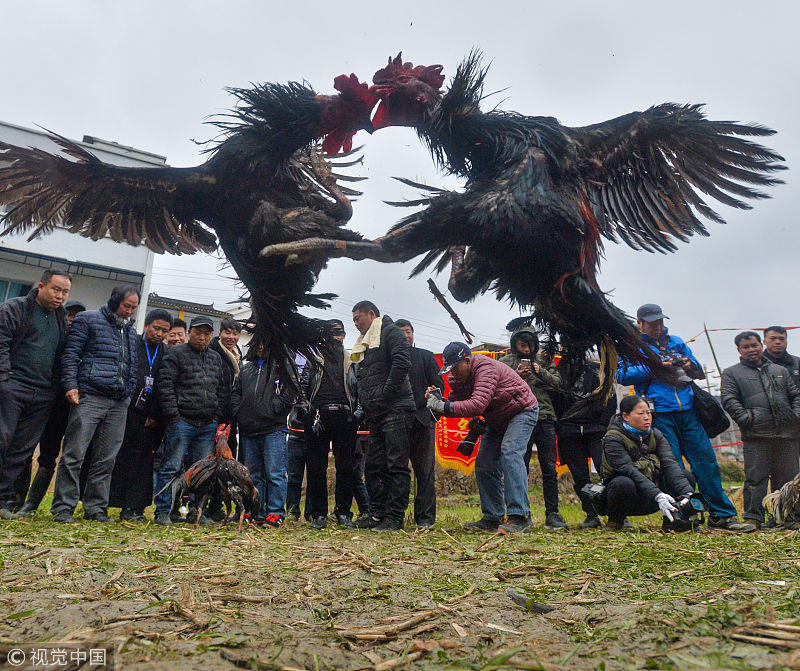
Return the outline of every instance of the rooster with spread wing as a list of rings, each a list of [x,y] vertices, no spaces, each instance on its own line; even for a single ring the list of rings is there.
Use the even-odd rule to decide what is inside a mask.
[[[339,185],[336,181],[361,179],[334,174],[322,154],[350,153],[353,135],[360,129],[372,131],[370,116],[377,99],[355,75],[341,75],[335,79],[336,95],[318,95],[307,85],[298,83],[258,85],[248,89],[229,89],[239,102],[227,118],[216,122],[222,138],[208,150],[208,160],[192,168],[155,167],[147,168],[120,167],[103,163],[85,148],[61,136],[50,135],[66,156],[0,143],[0,205],[10,206],[3,218],[6,233],[30,233],[30,239],[59,226],[95,240],[105,237],[132,245],[144,244],[157,253],[189,254],[221,247],[239,278],[249,290],[255,325],[251,353],[263,348],[270,356],[282,359],[281,376],[293,384],[290,350],[308,355],[329,341],[326,324],[300,315],[296,309],[303,306],[326,307],[329,296],[310,293],[325,262],[318,259],[286,266],[281,258],[259,258],[258,250],[266,244],[314,237],[337,236],[356,241],[362,236],[342,228],[353,213],[348,196],[360,193]],[[358,161],[339,162],[343,168]],[[321,150],[314,143],[322,137]]]
[[[425,254],[412,273],[416,274],[435,263],[439,272],[452,263],[449,290],[458,301],[468,301],[491,289],[523,309],[532,308],[532,318],[547,335],[556,336],[565,352],[580,362],[586,348],[599,344],[605,356],[605,386],[608,391],[618,353],[630,361],[648,365],[657,375],[671,375],[649,350],[640,351],[638,334],[629,317],[606,298],[596,280],[603,239],[621,240],[637,250],[671,252],[695,234],[709,235],[700,217],[723,224],[723,219],[706,204],[699,192],[732,207],[750,209],[745,200],[767,197],[759,188],[781,183],[771,174],[784,168],[780,156],[744,137],[773,135],[773,131],[760,125],[706,120],[699,106],[667,103],[591,126],[576,128],[562,126],[555,118],[481,109],[486,71],[473,53],[459,67],[448,90],[442,92],[442,66],[416,66],[403,62],[400,54],[374,75],[372,92],[382,99],[372,120],[375,127],[413,126],[440,166],[467,181],[459,193],[417,185],[427,191],[425,198],[393,205],[425,207],[404,219],[377,241],[307,240],[262,250],[264,255],[292,252],[403,262]]]

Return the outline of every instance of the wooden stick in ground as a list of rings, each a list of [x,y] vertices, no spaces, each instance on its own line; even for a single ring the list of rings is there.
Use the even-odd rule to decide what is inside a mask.
[[[445,309],[453,320],[454,320],[462,334],[465,337],[467,344],[473,344],[473,335],[468,331],[459,317],[438,288],[432,279],[428,279],[428,283],[429,289],[438,301]]]
[[[773,647],[777,647],[800,648],[800,641],[788,641],[741,634],[731,634],[730,636],[732,639],[750,643],[765,645]]]

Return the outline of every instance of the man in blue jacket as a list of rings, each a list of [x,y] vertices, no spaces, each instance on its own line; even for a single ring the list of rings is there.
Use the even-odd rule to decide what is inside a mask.
[[[658,354],[666,365],[672,366],[675,372],[675,381],[669,384],[656,380],[644,366],[633,366],[621,360],[617,373],[618,383],[625,385],[634,385],[637,394],[651,400],[653,405],[653,426],[660,430],[669,443],[678,462],[682,466],[685,457],[709,506],[709,527],[741,532],[755,531],[755,525],[738,522],[736,509],[722,488],[720,471],[713,448],[693,406],[693,392],[690,380],[704,378],[702,367],[682,339],[669,333],[664,324],[666,318],[658,304],[644,304],[637,310],[637,321],[643,344]]]
[[[139,289],[131,285],[121,285],[114,288],[108,302],[99,310],[81,312],[73,321],[62,358],[62,383],[67,401],[71,404],[70,415],[65,433],[62,455],[57,471],[54,497],[51,509],[55,522],[71,523],[80,495],[79,473],[88,447],[94,438],[92,460],[83,497],[85,520],[108,522],[107,510],[111,477],[117,454],[122,444],[131,394],[136,384],[137,362],[136,330],[130,321],[138,306],[140,297]]]

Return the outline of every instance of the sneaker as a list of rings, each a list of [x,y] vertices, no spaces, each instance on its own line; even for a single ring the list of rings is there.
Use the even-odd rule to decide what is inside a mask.
[[[119,517],[119,521],[134,521],[136,518],[136,511],[131,509],[125,508],[121,510]]]
[[[417,531],[423,532],[434,529],[434,523],[429,521],[425,521],[417,523]]]
[[[169,526],[175,523],[171,515],[167,513],[159,513],[154,518],[154,523],[161,526]]]
[[[376,532],[385,531],[398,531],[403,529],[403,523],[397,520],[388,517],[384,517],[379,523],[372,527],[372,531]]]
[[[176,512],[177,513],[170,513],[168,516],[173,524],[178,524],[183,523],[187,521],[186,517],[183,516]]]
[[[608,519],[606,524],[606,528],[611,531],[632,531],[633,527],[627,517],[626,517],[621,520],[614,520],[610,518]]]
[[[774,518],[770,518],[764,523],[760,525],[760,529],[764,530],[768,530],[777,529],[778,525]]]
[[[465,523],[463,529],[470,532],[496,532],[499,527],[499,521],[485,519],[484,517],[476,521]]]
[[[363,529],[371,529],[375,527],[380,524],[381,520],[371,515],[359,515],[358,519],[357,519],[355,524],[356,528]]]
[[[551,512],[546,515],[546,518],[544,528],[550,530],[566,530],[569,528],[559,513],[555,512]]]
[[[101,510],[93,513],[85,513],[83,519],[86,521],[93,521],[103,523],[107,523],[113,521],[106,513],[106,512]]]
[[[710,516],[708,520],[708,527],[714,529],[719,529],[737,533],[749,533],[757,530],[757,525],[746,522],[739,522],[737,517],[733,516],[724,518]]]
[[[273,513],[267,515],[264,521],[265,525],[275,528],[279,528],[283,525],[284,519],[281,515]]]
[[[525,533],[530,531],[533,527],[532,521],[531,521],[529,516],[513,515],[509,515],[506,522],[498,526],[498,531],[502,534]]]
[[[0,508],[0,518],[7,520],[11,520],[16,519],[21,516],[16,512],[15,512],[9,507],[3,506],[5,507]]]
[[[310,525],[313,529],[322,530],[327,527],[327,521],[326,516],[316,516],[312,518]]]
[[[62,511],[53,514],[53,521],[57,523],[64,524],[73,523],[76,521],[72,513],[66,511]]]
[[[580,529],[587,529],[602,528],[602,522],[598,516],[594,515],[587,515],[586,519],[579,526]]]
[[[337,525],[341,527],[348,528],[354,528],[353,522],[349,516],[341,514],[336,516]]]

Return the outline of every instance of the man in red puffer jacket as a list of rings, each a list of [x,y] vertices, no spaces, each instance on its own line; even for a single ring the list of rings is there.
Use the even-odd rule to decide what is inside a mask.
[[[475,464],[475,470],[483,515],[480,520],[465,525],[465,530],[516,533],[528,531],[532,528],[528,490],[528,482],[524,459],[526,448],[538,416],[537,400],[527,383],[509,366],[482,355],[473,354],[465,343],[453,342],[444,347],[442,375],[450,374],[451,391],[447,399],[440,399],[431,393],[433,386],[427,392],[427,405],[432,411],[450,417],[472,417],[483,416],[488,426],[488,431],[482,438]],[[500,523],[507,514],[507,523]]]

